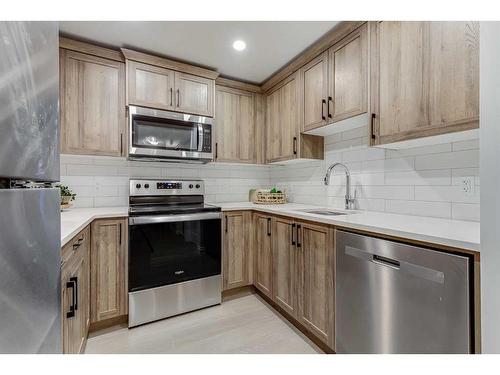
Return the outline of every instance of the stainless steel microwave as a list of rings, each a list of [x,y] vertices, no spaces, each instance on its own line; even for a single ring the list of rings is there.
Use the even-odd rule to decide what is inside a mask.
[[[129,106],[129,158],[136,160],[153,160],[183,162],[181,161],[207,163],[213,159],[212,144],[213,118],[133,106]]]

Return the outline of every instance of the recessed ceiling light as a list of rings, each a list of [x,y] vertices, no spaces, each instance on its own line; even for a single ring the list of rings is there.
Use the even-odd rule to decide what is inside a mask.
[[[246,43],[244,41],[240,40],[235,40],[233,44],[233,48],[238,51],[243,51],[246,47]]]

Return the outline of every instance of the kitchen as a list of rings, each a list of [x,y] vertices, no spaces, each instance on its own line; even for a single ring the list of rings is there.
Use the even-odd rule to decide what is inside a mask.
[[[465,354],[498,353],[496,278],[496,203],[495,122],[499,115],[493,99],[497,93],[498,23],[477,21],[368,21],[120,21],[0,22],[1,105],[0,176],[1,234],[1,353],[115,354],[238,353],[279,354],[321,353],[338,354]]]

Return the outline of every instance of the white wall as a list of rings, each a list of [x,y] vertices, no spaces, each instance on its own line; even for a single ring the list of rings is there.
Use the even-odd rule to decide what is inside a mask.
[[[71,187],[77,194],[75,207],[128,206],[129,178],[164,178],[201,179],[205,181],[206,202],[221,202],[248,201],[248,193],[250,188],[268,188],[270,180],[270,167],[258,165],[242,165],[215,163],[203,165],[196,164],[162,163],[148,163],[129,161],[124,158],[68,155],[61,155],[61,182]]]
[[[500,229],[500,197],[498,193],[500,189],[500,68],[500,22],[481,22],[480,55],[480,94],[481,102],[480,117],[481,147],[481,177],[483,184],[481,195],[482,208],[481,213],[481,259],[482,349],[483,353],[500,353]]]
[[[399,151],[368,147],[368,136],[366,126],[330,136],[325,138],[325,160],[282,166],[273,166],[271,172],[271,182],[286,190],[290,201],[340,208],[344,208],[345,178],[342,169],[337,170],[331,180],[330,186],[324,186],[323,180],[327,167],[334,162],[342,162],[347,165],[351,172],[352,190],[357,192],[357,208],[377,211],[478,221],[480,212],[479,205],[479,140],[473,140],[408,149]],[[469,194],[462,193],[461,176],[473,177],[473,191]]]

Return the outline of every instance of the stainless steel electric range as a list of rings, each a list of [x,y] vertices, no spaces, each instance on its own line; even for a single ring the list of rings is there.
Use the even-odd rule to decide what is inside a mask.
[[[204,203],[204,182],[199,180],[161,180],[131,179],[130,184],[129,213],[129,254],[128,267],[129,309],[129,327],[135,326],[220,303],[221,299],[221,209]]]

